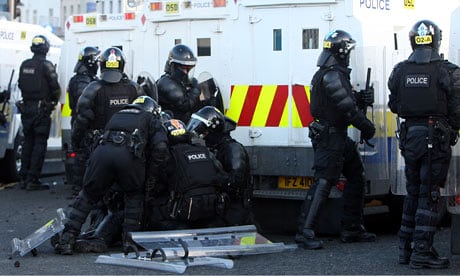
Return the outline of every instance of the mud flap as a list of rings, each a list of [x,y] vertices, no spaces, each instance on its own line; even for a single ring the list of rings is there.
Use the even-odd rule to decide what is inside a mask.
[[[13,238],[11,242],[11,247],[12,251],[11,256],[16,256],[18,255],[23,256],[34,249],[53,236],[63,231],[64,227],[64,221],[66,218],[63,208],[59,208],[57,211],[57,216],[38,229],[33,233],[25,238],[26,239]]]

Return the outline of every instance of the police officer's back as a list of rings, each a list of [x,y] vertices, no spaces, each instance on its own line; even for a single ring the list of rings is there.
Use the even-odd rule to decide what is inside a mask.
[[[440,188],[444,186],[448,172],[451,155],[451,147],[456,143],[460,126],[460,71],[457,66],[443,59],[439,52],[439,48],[441,41],[441,31],[436,24],[428,20],[423,20],[416,23],[409,33],[409,37],[413,51],[409,57],[395,66],[388,81],[390,92],[388,105],[392,112],[405,119],[400,128],[400,149],[405,161],[406,188],[407,192],[405,199],[401,227],[399,233],[400,243],[399,264],[410,264],[411,268],[447,268],[450,260],[439,256],[433,247],[433,240],[437,225],[437,213],[439,212]]]
[[[216,108],[212,106],[205,106],[193,114],[187,126],[187,130],[201,136],[205,141],[207,146],[221,163],[223,168],[229,175],[229,180],[221,190],[229,196],[229,203],[224,215],[224,219],[227,225],[239,225],[254,224],[253,217],[250,207],[250,202],[252,194],[252,189],[250,177],[250,166],[248,153],[243,145],[231,137],[230,132],[236,128],[236,123],[232,120],[224,115]]]
[[[196,66],[196,58],[190,48],[182,44],[178,44],[171,49],[165,68],[165,74],[157,81],[158,93],[158,101],[163,110],[172,112],[175,119],[179,119],[185,123],[189,121],[191,114],[196,111],[202,106],[199,98],[201,93],[199,89],[197,80],[195,78],[189,79],[189,72]]]
[[[90,83],[84,90],[77,103],[77,110],[78,114],[73,125],[72,132],[72,145],[74,149],[86,146],[81,144],[85,137],[92,134],[91,132],[95,130],[100,130],[104,128],[106,124],[113,114],[122,109],[125,105],[130,103],[139,96],[144,95],[143,91],[137,83],[128,79],[124,73],[124,69],[126,61],[124,54],[121,50],[115,47],[112,47],[105,50],[100,57],[101,79]]]
[[[51,123],[50,116],[60,96],[60,87],[57,78],[55,67],[50,61],[45,59],[50,47],[50,43],[44,35],[37,35],[32,40],[31,50],[34,54],[32,58],[24,61],[20,67],[18,85],[22,93],[22,102],[17,103],[20,110],[25,141],[24,142],[21,159],[22,163],[20,175],[21,175],[21,188],[26,188],[29,190],[35,190],[43,188],[39,179],[45,156]]]
[[[125,246],[131,245],[126,233],[140,230],[143,216],[144,188],[146,173],[150,165],[146,160],[152,160],[153,155],[157,166],[166,161],[168,156],[167,145],[167,134],[158,116],[158,105],[153,99],[147,96],[141,96],[131,104],[114,114],[106,125],[104,134],[99,144],[91,155],[84,178],[84,184],[69,213],[69,220],[61,237],[60,243],[56,246],[57,252],[65,255],[72,254],[75,241],[88,214],[95,203],[102,199],[112,185],[116,182],[124,195],[124,216],[123,229]]]

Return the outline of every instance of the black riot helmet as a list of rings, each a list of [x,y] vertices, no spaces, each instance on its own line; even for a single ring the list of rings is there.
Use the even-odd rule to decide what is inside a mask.
[[[157,116],[160,116],[161,111],[161,107],[159,105],[154,99],[149,96],[139,96],[130,104],[126,106],[129,107],[133,107],[138,108],[147,112],[149,112]]]
[[[100,54],[100,50],[96,47],[89,46],[82,49],[79,54],[77,64],[75,65],[74,72],[77,72],[85,69],[80,69],[83,65],[87,71],[88,70],[93,76],[97,74],[98,66],[98,55]]]
[[[194,132],[198,135],[205,136],[209,133],[220,133],[224,131],[225,117],[218,109],[212,106],[205,106],[196,112],[192,114],[191,118],[187,126],[187,130],[190,132]]]
[[[436,24],[429,20],[421,20],[414,24],[412,28],[409,33],[409,37],[411,45],[413,52],[408,59],[409,62],[415,62],[419,64],[423,64],[428,63],[432,61],[441,60],[442,58],[439,54],[439,49],[441,42],[442,36],[442,32]]]
[[[112,83],[117,83],[122,79],[126,60],[124,53],[120,49],[116,47],[110,47],[104,51],[100,57],[101,79],[107,82]]]
[[[32,42],[30,49],[34,54],[47,54],[49,50],[50,46],[50,44],[47,38],[43,35],[37,35],[33,37]]]
[[[163,124],[167,131],[168,140],[171,145],[174,145],[180,143],[188,143],[191,141],[191,137],[189,132],[187,130],[185,125],[181,120],[175,119],[170,119],[163,123]]]
[[[349,66],[349,59],[351,50],[355,48],[356,42],[351,36],[350,34],[342,30],[335,30],[328,33],[325,37],[323,41],[323,50],[318,59],[317,66],[332,66],[330,65],[340,64],[345,66]]]
[[[195,67],[197,59],[194,55],[192,50],[188,46],[181,44],[177,44],[170,50],[167,63],[165,67],[165,71],[171,74],[175,74],[179,70],[185,74],[187,74],[191,69]]]
[[[422,48],[429,47],[437,51],[438,51],[441,43],[442,36],[442,32],[436,24],[429,20],[421,20],[414,24],[412,28],[409,33],[409,37],[412,49],[415,50],[418,48]]]

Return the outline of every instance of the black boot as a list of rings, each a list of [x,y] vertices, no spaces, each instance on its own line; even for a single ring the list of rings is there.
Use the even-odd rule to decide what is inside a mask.
[[[399,248],[399,254],[398,263],[406,265],[409,264],[411,256],[413,250],[412,249],[411,241],[406,240],[404,239],[400,239]]]
[[[303,234],[296,234],[295,238],[295,242],[299,244],[302,248],[311,250],[314,249],[319,249],[323,248],[324,244],[321,240],[316,240],[314,231],[310,229],[304,229],[302,233]]]
[[[47,185],[43,185],[39,179],[37,178],[33,178],[32,180],[27,182],[26,186],[26,190],[29,191],[41,190],[45,190],[49,189],[49,186]]]
[[[341,241],[345,243],[360,242],[374,242],[376,239],[376,235],[372,233],[367,232],[365,228],[362,224],[358,224],[360,225],[353,225],[346,227],[341,231],[340,236]]]
[[[55,245],[55,252],[64,255],[72,255],[74,251],[75,244],[76,238],[79,234],[82,226],[86,220],[88,214],[92,208],[93,204],[86,194],[83,189],[76,198],[72,205],[71,209],[67,216],[68,220],[65,224],[64,230],[59,240],[59,243]]]
[[[323,248],[324,245],[322,241],[315,240],[315,236],[314,229],[317,224],[318,215],[320,208],[328,197],[330,190],[330,186],[327,180],[320,178],[315,183],[311,190],[308,193],[304,203],[302,207],[300,219],[305,218],[304,222],[299,221],[299,227],[298,232],[295,237],[295,242],[300,244],[304,249],[318,249]]]
[[[410,259],[410,267],[413,269],[429,268],[438,269],[444,269],[449,267],[450,263],[449,259],[439,256],[435,249],[431,246],[429,242],[425,241],[416,241],[414,245],[414,249]]]
[[[74,251],[75,241],[75,237],[76,235],[70,231],[68,231],[64,230],[57,244],[54,244],[54,249],[57,254],[66,255],[73,255]]]

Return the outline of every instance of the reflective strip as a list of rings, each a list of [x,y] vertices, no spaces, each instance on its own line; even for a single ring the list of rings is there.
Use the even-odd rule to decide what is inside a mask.
[[[62,109],[62,112],[61,113],[62,117],[70,117],[71,115],[71,110],[69,104],[69,94],[70,93],[66,92],[66,96],[65,103]]]
[[[294,85],[292,87],[292,93],[294,101],[293,108],[293,119],[292,123],[293,127],[307,127],[313,120],[310,110],[310,86]]]
[[[225,114],[236,122],[238,126],[267,127],[289,127],[289,112],[288,107],[289,85],[234,85],[231,87],[230,108]],[[292,88],[292,98],[294,102],[292,105],[292,127],[306,127],[312,121],[312,117],[310,113],[309,99],[310,93],[308,86],[294,85]]]

